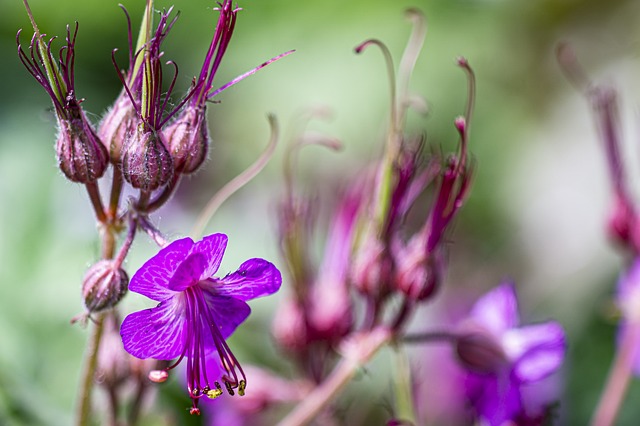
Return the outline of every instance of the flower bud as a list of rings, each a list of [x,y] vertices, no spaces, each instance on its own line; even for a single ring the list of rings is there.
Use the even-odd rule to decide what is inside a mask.
[[[59,131],[56,147],[56,154],[59,166],[67,178],[74,182],[83,183],[94,182],[105,173],[108,163],[107,152],[81,111],[77,109],[77,114],[68,119],[62,118],[58,119]]]
[[[122,149],[126,136],[135,129],[135,111],[130,99],[125,92],[118,97],[111,109],[105,115],[98,129],[98,135],[109,154],[111,163],[116,164],[120,163],[122,154]]]
[[[203,163],[206,158],[208,149],[209,137],[205,113],[205,109],[200,107],[188,107],[184,111],[164,132],[164,134],[169,146],[169,150],[173,159],[176,172],[186,174],[194,173]]]
[[[394,283],[396,289],[406,295],[407,298],[416,301],[423,301],[435,294],[442,277],[442,266],[437,257],[436,253],[430,254],[426,254],[424,248],[424,242],[420,235],[419,235],[411,241],[406,248],[400,250],[396,256],[396,267]]]
[[[384,245],[378,240],[374,238],[367,238],[360,246],[355,256],[354,262],[352,266],[351,277],[353,284],[357,290],[364,294],[378,297],[387,293],[393,267],[393,261],[387,254]]]
[[[127,273],[121,268],[116,266],[112,260],[101,260],[88,269],[83,281],[82,292],[86,308],[90,313],[97,312],[114,307],[120,301],[127,291],[129,279]]]
[[[457,338],[455,342],[455,348],[458,359],[465,368],[476,373],[497,373],[503,366],[508,364],[508,360],[499,342],[489,333],[483,330],[476,330],[461,333]]]
[[[306,348],[309,340],[306,324],[302,307],[295,301],[290,299],[284,301],[276,313],[272,327],[272,332],[275,339],[281,347],[287,351],[298,352]]]
[[[166,184],[171,178],[173,174],[173,162],[160,133],[146,128],[142,122],[129,136],[124,148],[122,156],[122,170],[124,178],[135,188],[145,191],[152,191],[157,189]]]

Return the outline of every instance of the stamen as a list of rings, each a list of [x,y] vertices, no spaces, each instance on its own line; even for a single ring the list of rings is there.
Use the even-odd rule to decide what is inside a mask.
[[[244,396],[245,394],[246,384],[246,380],[240,380],[238,388],[238,393],[240,396]]]
[[[230,382],[228,381],[226,381],[224,382],[228,393],[232,396],[235,394],[232,386]]]
[[[217,380],[215,383],[215,389],[210,389],[205,392],[205,394],[208,398],[212,399],[216,399],[217,398],[223,394],[223,391],[219,382]],[[244,389],[243,392],[244,394]]]

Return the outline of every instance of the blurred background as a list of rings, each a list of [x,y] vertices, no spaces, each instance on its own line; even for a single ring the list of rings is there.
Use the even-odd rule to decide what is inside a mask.
[[[452,240],[449,273],[439,302],[424,308],[414,321],[414,329],[426,329],[434,315],[453,306],[462,313],[480,293],[508,278],[517,282],[524,321],[533,322],[553,317],[564,323],[569,337],[568,359],[558,380],[561,385],[560,424],[586,424],[596,402],[612,358],[616,318],[611,299],[616,277],[625,260],[606,240],[604,226],[611,198],[605,162],[587,103],[562,76],[553,52],[558,41],[569,41],[593,79],[608,82],[621,90],[626,156],[638,189],[638,71],[640,3],[634,1],[526,0],[361,0],[339,1],[243,0],[234,37],[216,78],[217,86],[290,48],[297,51],[216,97],[221,102],[209,108],[213,146],[205,169],[183,181],[173,201],[153,218],[172,239],[188,234],[198,212],[219,187],[250,164],[266,145],[269,134],[266,113],[277,115],[284,137],[277,154],[263,173],[224,205],[207,229],[229,234],[230,242],[222,269],[229,272],[249,256],[278,260],[275,207],[282,192],[282,153],[302,110],[321,107],[332,110],[332,120],[311,122],[310,129],[340,139],[345,146],[340,154],[314,147],[302,153],[300,171],[301,188],[329,194],[356,170],[380,154],[388,111],[388,85],[381,54],[373,49],[356,56],[352,48],[369,37],[382,39],[398,62],[412,27],[403,14],[410,5],[424,11],[430,27],[410,88],[428,101],[429,115],[411,114],[407,131],[426,133],[429,143],[446,151],[455,148],[454,118],[464,111],[467,87],[464,73],[454,65],[457,56],[464,55],[477,73],[478,91],[470,147],[477,167],[471,197],[461,213]],[[87,330],[68,321],[83,310],[80,287],[84,270],[100,256],[96,228],[84,189],[63,179],[54,158],[55,121],[49,98],[22,66],[16,54],[15,33],[24,27],[23,42],[28,42],[30,25],[20,0],[0,0],[0,48],[2,52],[0,123],[0,425],[70,425]],[[120,67],[126,67],[126,20],[116,1],[30,0],[30,5],[42,32],[63,37],[66,24],[79,21],[76,64],[76,92],[96,123],[121,90],[109,55],[117,46]],[[182,13],[164,46],[165,56],[179,64],[178,87],[184,91],[202,63],[217,17],[210,0],[156,1],[157,8],[176,6]],[[267,330],[277,297],[253,302],[254,314],[232,339],[238,358],[271,366],[285,374],[290,373]],[[349,400],[389,404],[389,376],[384,361],[351,388]],[[173,418],[162,420],[168,424],[197,424],[198,419],[187,419],[181,380],[176,378],[159,391],[166,407],[175,406]],[[135,244],[126,266],[130,274],[157,249],[142,235]],[[640,406],[629,402],[640,397],[640,384],[633,382],[619,424],[637,424]],[[136,33],[144,1],[121,0],[131,15]],[[125,313],[150,304],[142,295],[130,294],[122,305]],[[154,408],[149,425],[167,414]],[[390,412],[377,408],[380,420]]]

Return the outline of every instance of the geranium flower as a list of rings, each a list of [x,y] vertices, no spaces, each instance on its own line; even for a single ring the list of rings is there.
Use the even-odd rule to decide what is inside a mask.
[[[545,407],[537,407],[531,412],[526,412],[523,403],[522,393],[523,387],[540,381],[555,372],[560,366],[564,358],[566,348],[564,331],[561,325],[554,321],[520,327],[517,301],[514,286],[510,284],[503,284],[480,298],[475,304],[467,320],[462,324],[456,344],[456,348],[460,361],[469,372],[467,380],[467,394],[478,416],[489,425],[501,425],[505,422],[538,417]]]
[[[196,243],[191,238],[184,238],[171,243],[143,265],[131,279],[129,289],[160,302],[156,307],[132,313],[125,318],[120,330],[125,350],[136,357],[143,359],[152,358],[160,360],[179,359],[165,370],[151,372],[150,379],[159,382],[166,380],[169,371],[187,358],[187,387],[193,403],[191,414],[199,414],[198,401],[203,395],[214,399],[222,394],[221,381],[230,394],[244,394],[246,378],[242,368],[225,341],[251,313],[246,301],[276,292],[282,283],[281,274],[275,266],[266,260],[256,258],[245,261],[237,271],[220,278],[213,277],[221,263],[227,242],[227,236],[223,234],[213,234]],[[213,357],[219,357],[219,363],[206,362]]]

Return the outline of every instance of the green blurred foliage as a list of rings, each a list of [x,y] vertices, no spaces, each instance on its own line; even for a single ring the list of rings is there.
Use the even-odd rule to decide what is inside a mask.
[[[429,116],[411,115],[408,126],[410,132],[426,132],[429,143],[446,150],[455,148],[456,136],[452,120],[464,110],[467,83],[454,58],[464,54],[475,69],[478,81],[477,109],[474,115],[471,148],[477,168],[472,195],[460,218],[453,241],[449,279],[453,287],[472,286],[475,294],[506,276],[514,277],[525,289],[525,308],[533,319],[556,315],[570,325],[566,396],[561,405],[567,424],[584,424],[590,416],[613,352],[613,326],[604,323],[596,304],[576,322],[571,321],[578,307],[553,304],[553,299],[572,300],[560,285],[542,290],[532,286],[526,272],[530,253],[522,248],[520,220],[513,216],[514,193],[533,203],[541,194],[510,187],[510,182],[536,181],[547,173],[547,163],[531,164],[532,175],[521,176],[513,166],[527,161],[528,143],[550,136],[554,114],[576,115],[579,126],[591,129],[587,108],[561,112],[553,106],[576,97],[555,64],[553,49],[558,40],[571,40],[588,70],[598,70],[623,59],[637,58],[639,3],[631,1],[564,0],[560,1],[442,0],[260,1],[244,0],[235,35],[216,80],[219,85],[285,50],[296,49],[296,53],[270,66],[219,96],[220,103],[209,108],[214,145],[206,169],[185,182],[170,206],[156,218],[171,237],[187,234],[196,214],[215,190],[253,161],[268,139],[267,112],[277,113],[286,137],[301,109],[327,105],[333,112],[333,121],[312,123],[311,128],[343,140],[346,149],[340,154],[321,152],[302,158],[301,181],[330,187],[380,154],[388,103],[387,79],[379,51],[355,55],[352,47],[371,36],[385,41],[398,61],[411,28],[402,13],[409,6],[421,8],[429,20],[429,30],[425,47],[414,74],[410,89],[428,99]],[[97,236],[84,190],[66,181],[56,168],[53,150],[55,123],[48,98],[22,67],[16,55],[15,32],[23,27],[22,43],[28,42],[30,25],[20,0],[0,0],[0,47],[3,59],[0,87],[0,241],[0,425],[41,424],[70,424],[86,330],[69,324],[69,319],[81,311],[80,284],[84,270],[98,257]],[[126,20],[116,1],[31,0],[31,7],[42,32],[63,37],[66,24],[79,21],[76,67],[77,93],[96,122],[121,90],[109,55],[117,47],[119,67],[126,67]],[[281,149],[266,171],[224,207],[209,229],[227,232],[232,240],[223,268],[230,270],[247,257],[277,258],[273,206],[281,191]],[[178,87],[184,90],[198,71],[217,18],[212,1],[192,0],[175,4],[182,14],[164,48],[167,58],[179,63]],[[253,305],[255,314],[234,338],[242,358],[286,369],[265,328],[276,302],[262,299]],[[611,292],[616,266],[611,256],[601,259],[604,236],[589,254],[588,261],[602,269],[584,289],[581,300],[594,301]],[[184,415],[185,398],[178,378],[161,392],[162,405],[176,406],[175,424],[187,424]],[[156,249],[146,240],[136,243],[127,267],[131,272]],[[142,12],[143,1],[123,1],[135,24]],[[628,403],[619,424],[635,424],[636,414]],[[134,295],[126,298],[125,311],[149,303]],[[586,150],[597,151],[596,137],[583,141]],[[583,279],[577,274],[557,276],[558,282]],[[581,158],[566,158],[568,170]],[[547,247],[541,243],[534,252],[544,253]],[[158,1],[157,8],[171,6],[170,2]],[[640,391],[635,383],[629,401]]]

